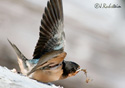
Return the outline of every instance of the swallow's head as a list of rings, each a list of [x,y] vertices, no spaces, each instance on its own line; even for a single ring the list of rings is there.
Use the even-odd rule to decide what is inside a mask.
[[[77,63],[69,61],[63,61],[63,66],[62,70],[63,68],[63,73],[61,79],[64,79],[68,77],[75,76],[78,72],[83,71],[84,72],[86,76],[87,77],[87,73],[86,69],[84,69],[80,68],[80,67]],[[86,79],[86,82],[88,82],[88,78],[87,78]]]
[[[65,78],[69,77],[74,76],[79,72],[80,67],[77,63],[69,61],[64,61],[63,64],[63,76],[62,74],[63,78]]]

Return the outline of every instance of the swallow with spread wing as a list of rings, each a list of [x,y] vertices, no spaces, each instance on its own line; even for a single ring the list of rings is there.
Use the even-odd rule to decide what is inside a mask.
[[[33,56],[33,59],[27,59],[20,51],[16,46],[16,45],[12,43],[8,40],[14,49],[17,55],[18,59],[19,66],[22,74],[26,75],[29,77],[38,81],[45,82],[50,82],[55,81],[76,75],[79,71],[84,71],[86,74],[86,70],[80,68],[80,67],[77,63],[70,61],[65,61],[64,58],[65,58],[67,54],[64,50],[65,42],[65,34],[63,28],[64,30],[64,24],[63,11],[62,0],[50,0],[49,2],[48,0],[47,7],[45,7],[45,8],[41,22],[40,30],[39,35],[40,36],[35,48]]]

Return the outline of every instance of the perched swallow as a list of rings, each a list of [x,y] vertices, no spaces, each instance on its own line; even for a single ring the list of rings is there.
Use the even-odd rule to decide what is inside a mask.
[[[64,30],[64,22],[63,11],[62,0],[51,0],[47,2],[47,7],[45,7],[45,9],[41,22],[40,30],[39,35],[40,36],[35,48],[33,56],[33,59],[27,59],[20,51],[16,46],[16,45],[12,43],[8,40],[14,49],[17,55],[18,59],[19,66],[22,74],[26,75],[31,78],[41,82],[50,82],[59,80],[64,79],[69,77],[74,76],[80,71],[84,71],[86,74],[86,70],[81,68],[80,67],[77,63],[70,61],[65,61],[64,58],[65,58],[67,54],[64,50],[65,42],[65,34],[63,28]]]

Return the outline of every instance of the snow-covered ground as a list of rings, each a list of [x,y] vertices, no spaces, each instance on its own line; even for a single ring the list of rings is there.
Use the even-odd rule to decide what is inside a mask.
[[[40,83],[34,80],[27,78],[29,77],[22,76],[18,74],[11,71],[5,67],[1,67],[0,65],[0,88],[64,88],[62,87],[58,87],[53,84],[52,83],[50,87],[49,85],[42,83]]]

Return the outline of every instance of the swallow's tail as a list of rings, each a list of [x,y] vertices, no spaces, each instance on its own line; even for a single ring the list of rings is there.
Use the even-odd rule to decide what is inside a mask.
[[[13,48],[15,51],[17,55],[18,61],[19,66],[22,74],[25,75],[28,73],[29,69],[26,62],[27,62],[28,59],[24,56],[16,46],[16,45],[12,43],[8,40],[10,44]]]

